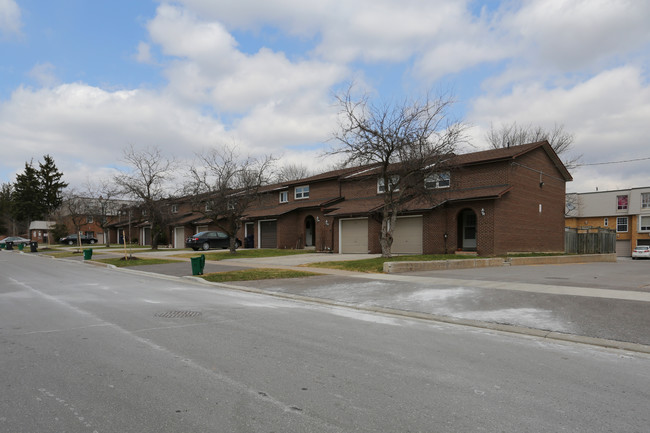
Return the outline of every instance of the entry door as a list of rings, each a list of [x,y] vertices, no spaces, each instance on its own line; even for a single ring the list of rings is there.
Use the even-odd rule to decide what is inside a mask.
[[[174,248],[184,248],[185,244],[184,229],[184,227],[176,227],[174,230]]]
[[[462,231],[462,246],[463,250],[475,250],[477,246],[476,234],[477,232],[477,221],[476,214],[470,210],[465,210],[462,215],[463,222]]]

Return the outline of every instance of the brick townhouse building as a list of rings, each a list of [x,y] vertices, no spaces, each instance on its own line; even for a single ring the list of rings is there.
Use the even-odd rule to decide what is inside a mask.
[[[496,255],[511,252],[564,252],[565,183],[573,179],[547,141],[511,147],[450,156],[442,170],[432,172],[426,179],[427,198],[414,200],[402,206],[394,230],[393,253],[428,254],[463,252],[475,252],[481,255]],[[260,190],[259,198],[244,215],[238,238],[251,248],[306,248],[337,253],[379,253],[383,186],[379,180],[379,170],[375,164],[336,170],[297,180],[265,186]],[[181,249],[187,237],[200,231],[217,229],[215,225],[193,209],[189,198],[169,201],[168,244]],[[142,244],[148,244],[146,214],[130,224]],[[126,221],[122,218],[114,229],[125,230]]]
[[[627,189],[567,194],[566,201],[566,227],[582,230],[590,230],[605,228],[616,231],[616,252],[618,256],[631,256],[632,250],[638,245],[650,245],[650,187],[638,187]]]

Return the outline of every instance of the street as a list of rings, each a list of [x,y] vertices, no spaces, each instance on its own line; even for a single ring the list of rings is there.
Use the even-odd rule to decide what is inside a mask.
[[[650,426],[650,359],[648,355],[428,321],[421,321],[229,290],[174,277],[156,276],[4,251],[0,255],[0,431],[16,433],[51,432],[423,432],[611,432],[643,432]]]

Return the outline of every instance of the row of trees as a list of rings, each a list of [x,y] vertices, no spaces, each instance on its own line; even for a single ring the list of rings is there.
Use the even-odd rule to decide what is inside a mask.
[[[16,180],[13,184],[7,183],[2,184],[0,191],[0,232],[24,233],[32,221],[45,219],[51,216],[61,205],[63,201],[63,191],[68,185],[63,179],[63,174],[57,168],[53,158],[49,155],[45,155],[42,162],[38,161],[38,166],[34,166],[33,160],[25,164],[24,171],[16,176]]]

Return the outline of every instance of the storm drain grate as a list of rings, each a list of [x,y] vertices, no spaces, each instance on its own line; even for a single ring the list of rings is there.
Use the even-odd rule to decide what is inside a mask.
[[[170,318],[188,318],[201,316],[202,313],[198,311],[184,310],[179,310],[175,311],[168,311],[155,314],[155,317]]]

